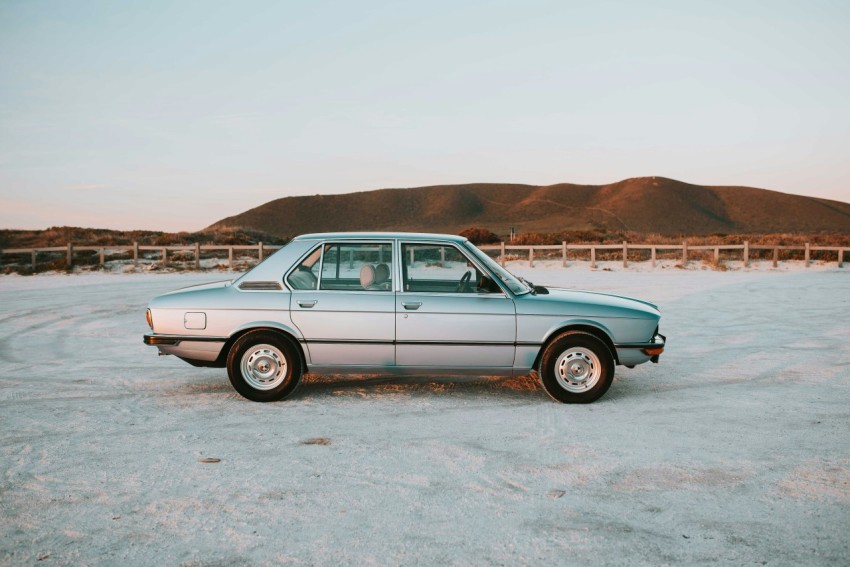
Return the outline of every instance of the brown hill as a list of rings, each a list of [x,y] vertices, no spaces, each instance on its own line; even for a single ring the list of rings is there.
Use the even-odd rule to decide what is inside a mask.
[[[850,233],[850,203],[793,195],[758,188],[695,185],[661,177],[631,178],[608,185],[559,184],[547,186],[512,184],[473,184],[378,190],[348,194],[289,197],[278,199],[211,225],[210,229],[237,228],[257,230],[284,237],[310,232],[361,230],[400,230],[456,233],[470,226],[482,226],[504,235],[512,225],[522,232],[557,232],[565,230],[609,229],[648,233],[673,234],[835,232]]]

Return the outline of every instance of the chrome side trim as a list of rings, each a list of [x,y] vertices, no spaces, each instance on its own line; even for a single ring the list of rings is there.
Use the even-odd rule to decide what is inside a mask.
[[[633,349],[656,348],[666,346],[666,336],[656,333],[652,340],[647,343],[631,343],[615,344],[615,348],[620,349]]]
[[[506,341],[502,342],[462,341],[410,341],[388,340],[359,340],[353,339],[349,340],[341,339],[304,339],[302,338],[298,341],[303,344],[354,344],[367,345],[371,344],[392,345],[418,345],[441,346],[533,346],[537,347],[542,346],[542,343],[534,342],[526,342]]]

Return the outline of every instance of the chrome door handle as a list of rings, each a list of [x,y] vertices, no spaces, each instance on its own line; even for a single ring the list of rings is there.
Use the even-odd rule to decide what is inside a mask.
[[[317,304],[317,300],[298,300],[297,302],[300,307],[304,308],[311,308]]]
[[[410,310],[415,310],[422,306],[422,302],[402,302],[402,305],[405,309]]]

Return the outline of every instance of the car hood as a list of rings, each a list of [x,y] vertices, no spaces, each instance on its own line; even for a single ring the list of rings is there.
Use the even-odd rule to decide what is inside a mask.
[[[521,301],[517,301],[517,313],[530,314],[551,314],[601,316],[633,318],[660,318],[658,306],[649,302],[617,295],[597,292],[546,287],[550,293],[533,295],[529,294],[520,296]]]

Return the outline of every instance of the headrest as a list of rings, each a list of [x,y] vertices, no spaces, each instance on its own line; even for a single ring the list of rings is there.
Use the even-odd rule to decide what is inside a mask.
[[[375,268],[369,264],[365,264],[361,269],[360,274],[360,281],[361,285],[364,289],[374,284],[376,276]]]
[[[375,271],[375,283],[380,284],[385,282],[389,279],[390,275],[390,271],[388,265],[384,263],[376,264]]]

